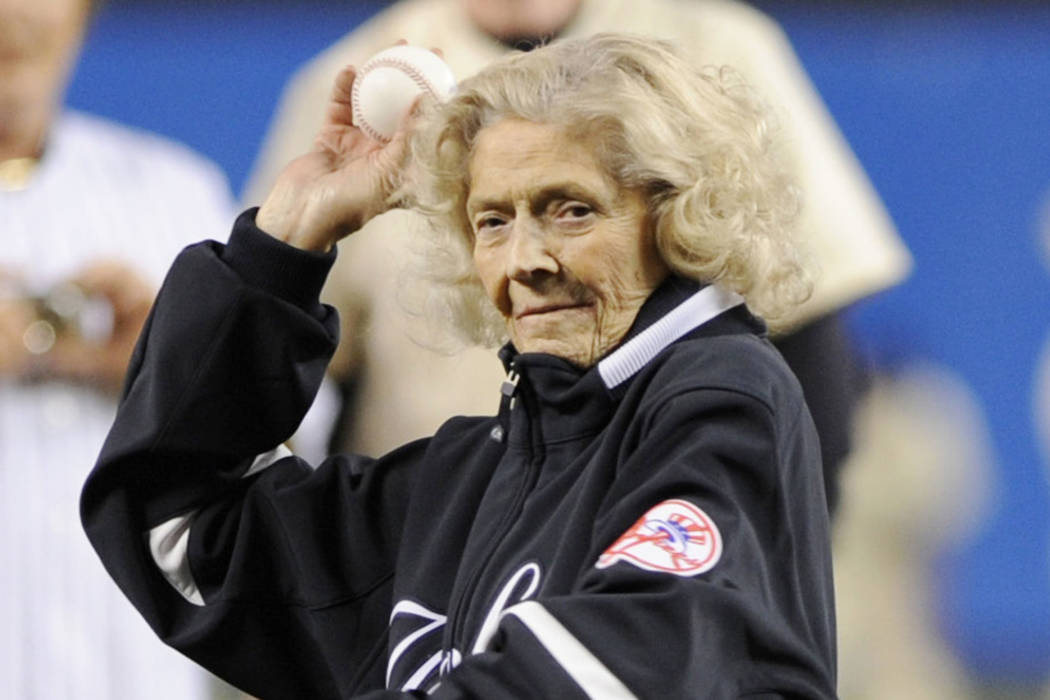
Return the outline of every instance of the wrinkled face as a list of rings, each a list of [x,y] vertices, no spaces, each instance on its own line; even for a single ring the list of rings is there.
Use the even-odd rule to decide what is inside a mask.
[[[506,118],[480,132],[471,162],[467,213],[475,235],[474,260],[486,292],[506,320],[510,337],[519,351],[554,354],[585,368],[594,364],[626,334],[644,301],[667,275],[667,269],[656,252],[649,229],[645,203],[641,193],[622,188],[601,169],[588,142],[569,138],[560,127]]]
[[[87,19],[89,4],[86,0],[0,0],[0,158],[32,154],[13,152],[31,143],[34,148],[45,131],[54,109],[60,99],[70,70],[78,50]]]

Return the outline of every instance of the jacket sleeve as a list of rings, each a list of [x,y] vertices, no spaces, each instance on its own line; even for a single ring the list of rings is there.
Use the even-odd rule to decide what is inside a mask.
[[[827,521],[815,434],[802,401],[795,399],[774,413],[766,403],[736,390],[705,388],[680,392],[641,412],[622,442],[627,455],[593,528],[593,547],[570,595],[537,596],[506,608],[485,652],[467,658],[441,681],[434,698],[835,698],[834,612]]]
[[[117,417],[81,496],[81,516],[87,535],[113,578],[162,639],[233,684],[263,697],[334,697],[371,669],[382,646],[403,492],[415,447],[395,453],[381,470],[364,458],[336,457],[314,469],[282,447],[310,405],[337,340],[336,313],[319,303],[318,295],[334,255],[319,255],[291,248],[255,229],[253,210],[240,216],[227,246],[208,241],[185,249],[171,268],[133,356]]]

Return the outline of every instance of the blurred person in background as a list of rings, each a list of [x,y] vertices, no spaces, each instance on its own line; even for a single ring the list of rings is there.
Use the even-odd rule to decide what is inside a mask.
[[[834,562],[840,666],[839,693],[844,700],[965,700],[988,697],[977,689],[960,659],[944,638],[937,583],[937,561],[978,532],[994,502],[995,482],[991,435],[979,399],[963,380],[946,368],[933,362],[913,362],[874,373],[872,387],[860,401],[855,422],[855,447],[842,474],[841,510],[834,532]]]
[[[762,93],[778,112],[790,151],[788,156],[805,195],[801,227],[822,273],[811,300],[773,330],[777,345],[801,381],[821,438],[829,506],[833,511],[838,499],[838,472],[850,448],[852,411],[867,382],[841,318],[841,312],[854,302],[900,282],[910,271],[911,259],[876,194],[805,73],[785,35],[772,19],[744,3],[716,0],[438,0],[402,0],[373,17],[302,68],[287,87],[243,197],[245,205],[259,204],[282,165],[308,148],[321,122],[330,84],[343,65],[359,64],[400,39],[425,47],[439,46],[458,78],[464,79],[511,48],[528,48],[554,37],[584,36],[604,30],[623,30],[674,40],[699,64],[731,65]],[[502,381],[502,368],[486,351],[476,348],[439,348],[425,318],[398,278],[408,244],[423,224],[414,212],[394,211],[372,221],[363,231],[340,244],[341,252],[326,290],[326,300],[340,309],[344,341],[330,369],[344,396],[332,441],[324,411],[314,411],[300,432],[297,450],[318,457],[329,447],[379,455],[410,439],[430,434],[447,415],[488,413],[495,409],[492,388]]]
[[[143,698],[192,700],[210,697],[211,680],[206,673],[159,642],[114,587],[89,546],[78,523],[78,490],[113,418],[120,381],[162,275],[187,240],[186,231],[224,233],[234,205],[226,178],[216,166],[183,146],[62,107],[64,93],[90,19],[97,9],[90,0],[0,0],[0,279],[0,587],[0,697],[23,700]]]

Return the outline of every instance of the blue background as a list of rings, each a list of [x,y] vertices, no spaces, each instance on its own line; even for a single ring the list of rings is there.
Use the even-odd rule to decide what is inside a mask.
[[[923,357],[958,372],[978,396],[991,432],[997,472],[995,505],[969,542],[939,563],[943,631],[970,671],[990,682],[1042,683],[1050,673],[1050,490],[1031,415],[1037,357],[1050,332],[1050,277],[1038,244],[1039,212],[1050,202],[1050,8],[1031,3],[839,4],[759,2],[759,6],[781,21],[814,81],[886,203],[917,263],[908,282],[856,307],[850,318],[867,352],[885,367]],[[67,100],[74,106],[173,136],[208,155],[224,167],[236,192],[249,171],[281,88],[293,69],[387,3],[381,2],[135,2],[111,0],[102,10],[90,33]]]

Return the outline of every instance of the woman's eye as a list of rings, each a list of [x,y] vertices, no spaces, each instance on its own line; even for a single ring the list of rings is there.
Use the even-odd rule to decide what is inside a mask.
[[[503,225],[505,222],[502,217],[492,216],[485,216],[478,219],[475,223],[476,230],[480,233],[481,232],[490,231]]]
[[[582,219],[590,215],[593,211],[591,207],[585,204],[577,202],[567,203],[558,209],[557,216],[565,220],[575,220]]]

